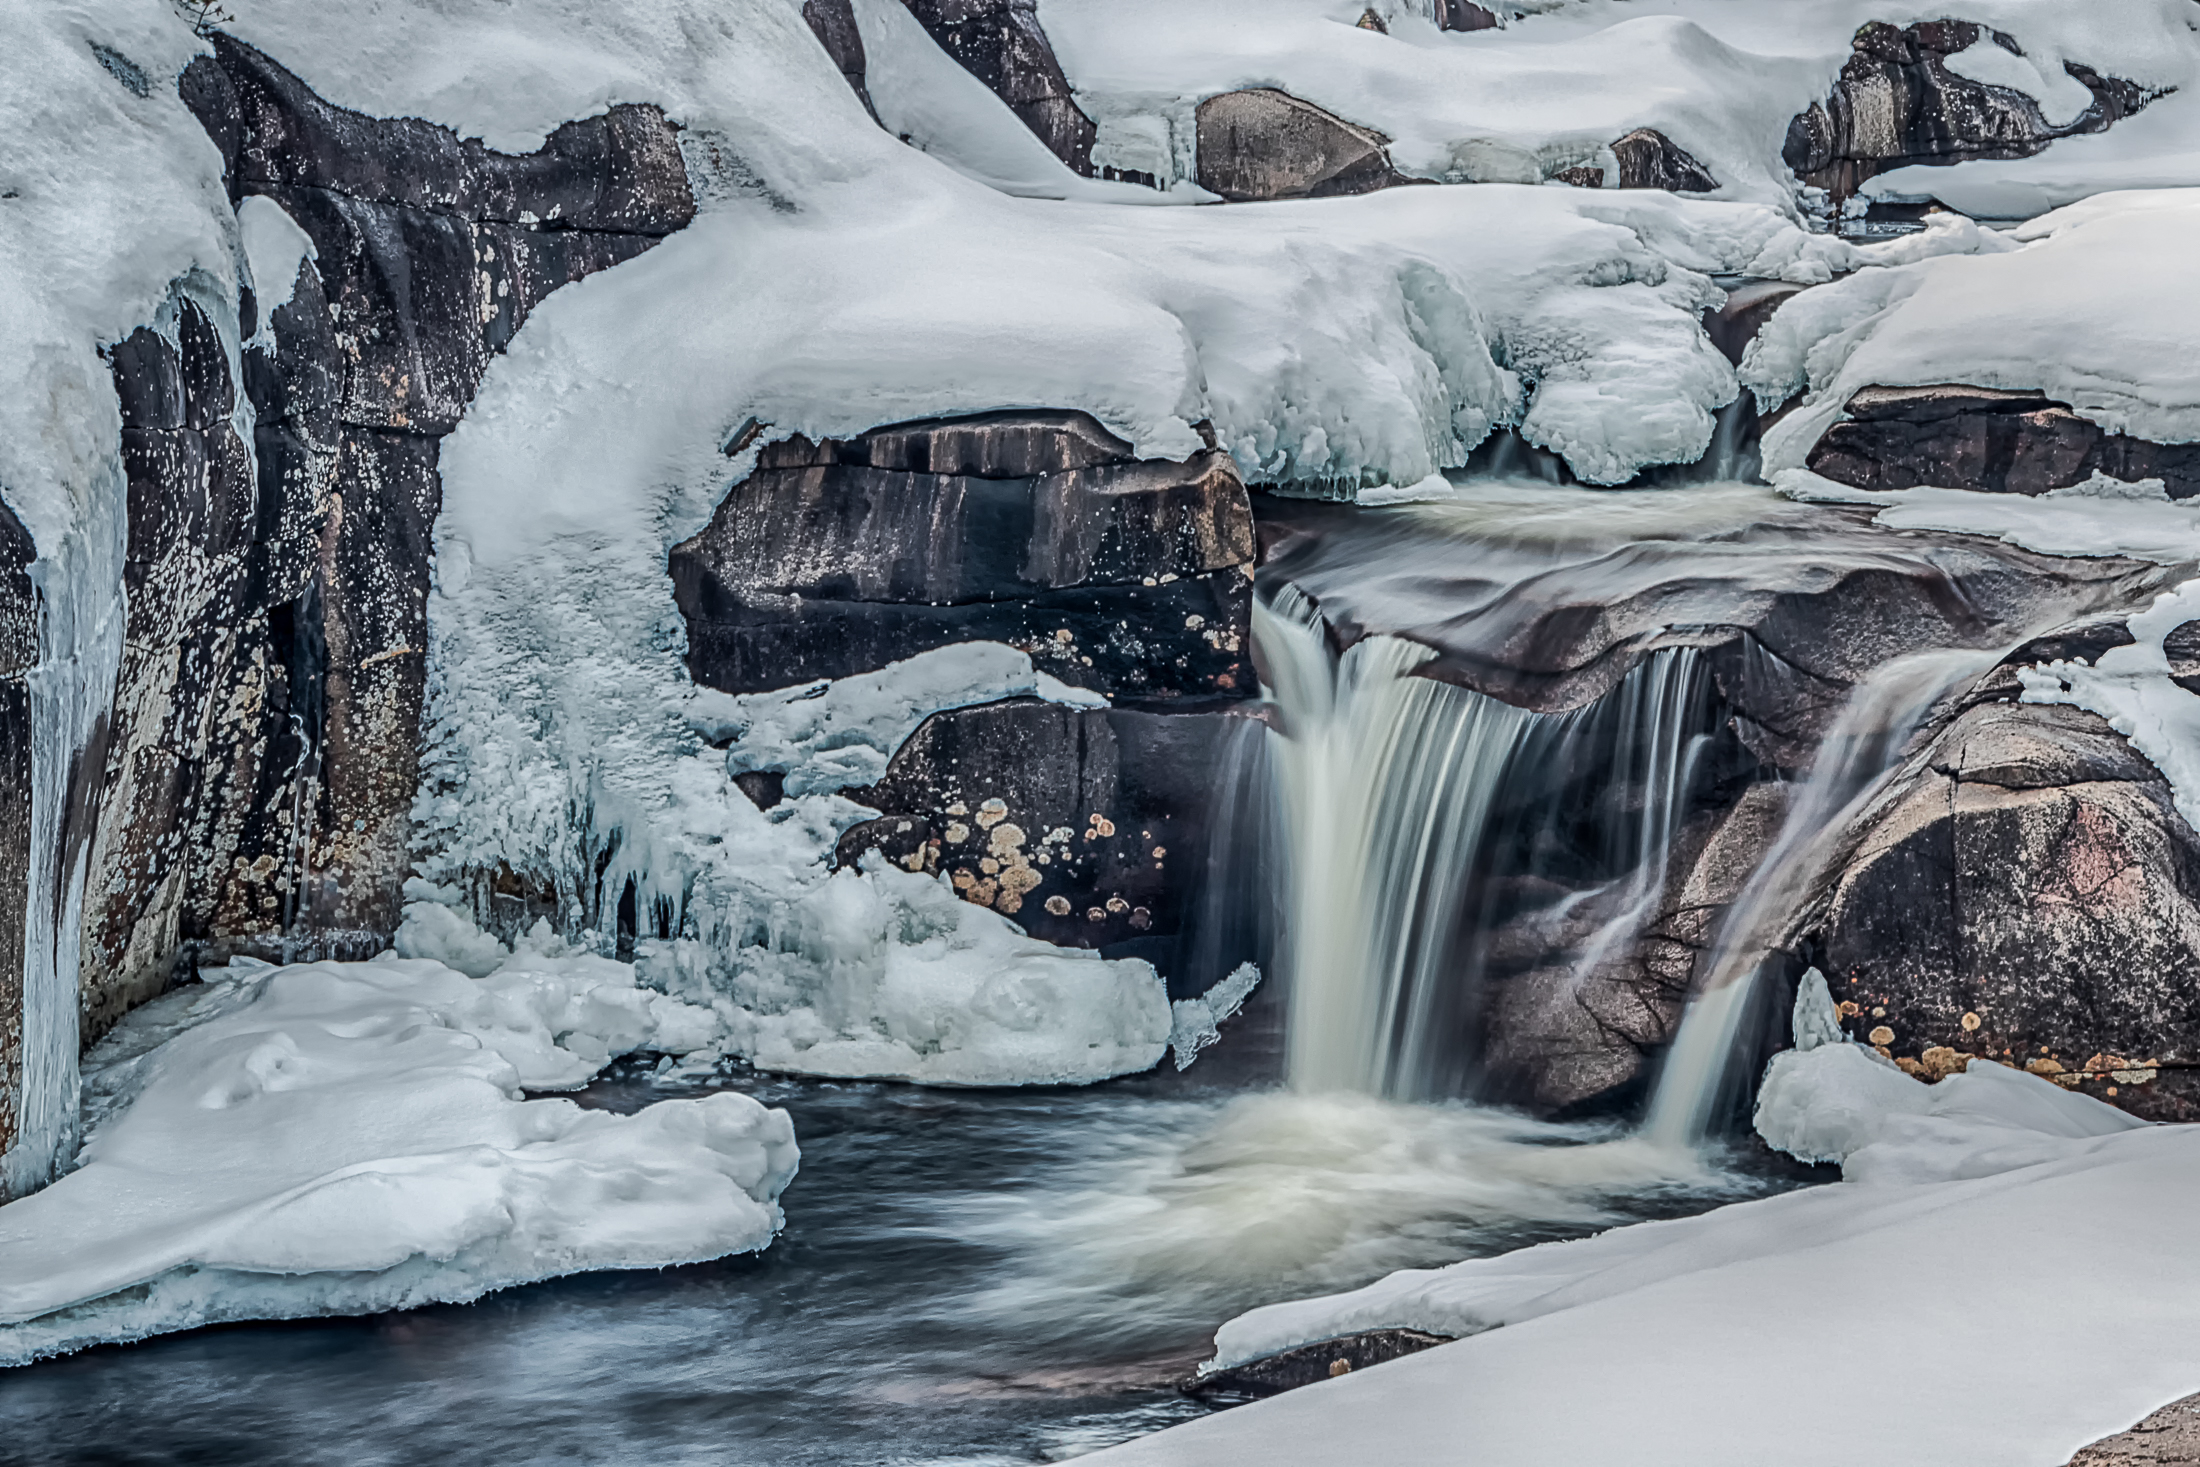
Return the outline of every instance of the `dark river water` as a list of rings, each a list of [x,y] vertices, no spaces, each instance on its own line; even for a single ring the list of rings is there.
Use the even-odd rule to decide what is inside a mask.
[[[406,1314],[209,1329],[0,1372],[0,1461],[11,1463],[422,1463],[991,1464],[1062,1461],[1208,1410],[1176,1390],[1226,1317],[1259,1303],[1356,1285],[1388,1272],[1595,1230],[1621,1220],[1686,1212],[1791,1182],[1744,1157],[1728,1173],[1661,1179],[1592,1128],[1543,1126],[1496,1112],[1202,1087],[1195,1070],[1074,1091],[950,1091],[777,1079],[740,1072],[715,1078],[792,1112],[803,1154],[783,1236],[763,1255],[666,1270],[578,1276]],[[624,1109],[699,1089],[631,1076],[598,1081],[583,1102]]]

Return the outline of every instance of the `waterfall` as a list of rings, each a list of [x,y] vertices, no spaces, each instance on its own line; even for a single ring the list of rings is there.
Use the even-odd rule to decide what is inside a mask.
[[[1996,651],[1936,650],[1896,657],[1856,685],[1815,755],[1809,773],[1791,799],[1774,841],[1727,912],[1709,956],[1708,974],[1686,1012],[1660,1075],[1644,1129],[1647,1139],[1676,1149],[1696,1144],[1708,1131],[1730,1071],[1757,979],[1784,922],[1822,873],[1843,833],[1886,784],[1911,738],[1945,696],[1975,678],[1999,658]]]
[[[1709,707],[1699,653],[1675,648],[1645,658],[1605,700],[1569,714],[1541,715],[1419,674],[1435,652],[1405,639],[1369,636],[1337,655],[1318,607],[1288,584],[1255,606],[1255,638],[1279,721],[1272,762],[1283,814],[1284,967],[1289,987],[1288,1075],[1296,1089],[1346,1090],[1412,1100],[1443,1093],[1471,1039],[1492,930],[1515,913],[1499,888],[1506,878],[1529,875],[1558,830],[1578,830],[1581,798],[1616,797],[1627,806],[1595,822],[1597,850],[1568,852],[1587,884],[1536,917],[1555,928],[1586,925],[1589,936],[1573,950],[1575,972],[1586,972],[1633,935],[1663,892],[1668,852],[1685,807]]]

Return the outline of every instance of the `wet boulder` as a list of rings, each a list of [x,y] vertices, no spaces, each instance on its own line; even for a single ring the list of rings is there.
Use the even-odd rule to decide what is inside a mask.
[[[2012,1063],[2157,1120],[2200,1118],[2200,840],[2177,812],[2166,780],[2098,715],[2061,705],[1989,703],[1968,708],[1912,759],[1831,879],[1809,934],[1850,1033],[1928,1080],[1975,1062]]]
[[[2030,158],[2061,137],[2102,131],[2144,107],[2154,94],[2132,83],[2099,74],[2077,63],[2065,63],[2065,70],[2092,94],[2092,102],[2079,117],[2060,125],[2049,123],[2034,98],[2012,89],[1976,81],[1948,68],[1949,58],[1978,44],[2023,54],[2016,39],[1966,20],[1942,19],[1899,27],[1875,21],[1857,31],[1851,54],[1828,97],[1792,120],[1784,144],[1783,159],[1804,183],[1826,190],[1836,204],[1847,200],[1872,176],[1914,164],[1947,165],[1977,159]]]
[[[856,864],[873,850],[907,870],[945,875],[963,898],[1010,916],[1033,935],[1068,946],[1110,948],[1126,943],[1148,955],[1189,932],[1206,889],[1220,793],[1238,777],[1263,726],[1240,701],[1181,711],[1072,707],[1030,698],[934,714],[895,753],[878,784],[845,792],[883,814],[845,832],[835,856],[840,865]]]
[[[1692,156],[1655,129],[1639,128],[1610,144],[1618,166],[1617,188],[1626,189],[1657,189],[1669,192],[1712,192],[1719,187],[1718,181]]]
[[[1254,688],[1248,648],[1253,537],[1248,499],[1229,456],[1210,449],[1182,462],[1143,461],[1086,413],[1017,412],[890,426],[847,440],[789,439],[764,448],[753,474],[727,494],[706,529],[671,552],[670,568],[689,634],[689,665],[699,683],[737,693],[866,671],[952,642],[995,639],[1027,650],[1041,669],[1075,685],[1142,697],[1249,696]]]
[[[1374,1366],[1449,1342],[1450,1337],[1404,1328],[1388,1328],[1322,1341],[1191,1377],[1181,1386],[1186,1395],[1227,1403],[1263,1398]]]
[[[1078,106],[1037,14],[1037,0],[902,0],[909,11],[947,54],[1001,98],[1038,138],[1074,172],[1092,176],[1091,151],[1098,132],[1095,125]]]
[[[2200,444],[2162,444],[2110,432],[2039,391],[2010,391],[1955,383],[1912,387],[1871,386],[1851,396],[1845,418],[1829,427],[1809,453],[1806,466],[1824,477],[1865,490],[1898,490],[1923,485],[2034,495],[2084,482],[2096,474],[2127,481],[2161,479],[2173,499],[2200,494]]]
[[[1200,102],[1196,114],[1198,184],[1231,202],[1336,196],[1371,192],[1401,182],[1387,155],[1388,139],[1279,89],[1259,88],[1221,94]]]

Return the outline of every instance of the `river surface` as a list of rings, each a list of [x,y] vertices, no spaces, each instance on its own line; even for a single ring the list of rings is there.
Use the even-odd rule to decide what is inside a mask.
[[[793,1113],[803,1153],[782,1236],[765,1254],[661,1271],[586,1275],[495,1293],[476,1303],[361,1318],[228,1326],[90,1352],[0,1374],[0,1462],[22,1463],[536,1464],[989,1464],[1061,1461],[1210,1410],[1176,1391],[1226,1317],[1259,1303],[1358,1285],[1388,1272],[1589,1232],[1622,1220],[1683,1213],[1794,1182],[1769,1164],[1738,1154],[1725,1172],[1665,1177],[1606,1129],[1542,1125],[1500,1112],[1219,1087],[1193,1070],[1074,1091],[951,1091],[778,1079],[741,1071],[672,1085],[635,1074],[598,1081],[583,1102],[624,1110],[715,1084],[741,1088]]]

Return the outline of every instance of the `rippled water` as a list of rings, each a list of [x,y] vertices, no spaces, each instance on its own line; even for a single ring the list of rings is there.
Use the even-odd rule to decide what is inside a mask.
[[[1623,1219],[1687,1212],[1781,1183],[1768,1174],[1669,1176],[1653,1156],[1592,1128],[1547,1126],[1468,1107],[1390,1105],[1360,1098],[1199,1090],[1159,1075],[1081,1091],[958,1092],[738,1076],[723,1080],[793,1112],[804,1155],[784,1235],[765,1255],[658,1272],[584,1276],[508,1291],[470,1305],[359,1319],[228,1327],[93,1352],[0,1375],[0,1461],[31,1463],[462,1463],[973,1464],[1062,1460],[1205,1411],[1175,1390],[1224,1318],[1258,1303],[1360,1284],[1387,1272],[1589,1231]],[[625,1109],[687,1091],[633,1078],[598,1083],[587,1102]]]

